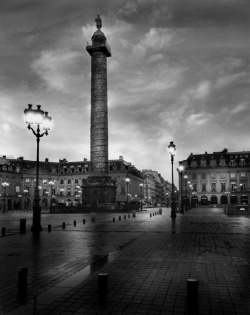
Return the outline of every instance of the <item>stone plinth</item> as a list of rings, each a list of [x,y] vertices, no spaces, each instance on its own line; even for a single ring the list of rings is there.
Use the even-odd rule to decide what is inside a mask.
[[[96,212],[105,211],[109,211],[116,210],[116,182],[110,176],[106,175],[107,176],[92,176],[88,177],[88,179],[83,182],[82,187],[82,199],[83,209],[86,211],[98,211]]]

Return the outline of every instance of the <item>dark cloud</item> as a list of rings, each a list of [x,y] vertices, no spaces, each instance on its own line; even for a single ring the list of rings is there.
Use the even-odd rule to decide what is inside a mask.
[[[187,2],[182,0],[176,0],[178,1],[173,1],[171,6],[172,16],[171,22],[173,26],[184,27],[189,27],[213,25],[228,25],[249,24],[250,20],[250,4],[248,0],[228,0],[230,1],[216,0],[205,1],[201,0],[192,0]]]
[[[89,157],[90,101],[90,65],[91,59],[85,49],[86,41],[90,39],[95,29],[94,17],[99,13],[103,20],[103,30],[112,49],[112,57],[108,59],[108,84],[110,143],[110,158],[116,158],[121,155],[140,169],[145,168],[156,168],[164,177],[169,178],[169,168],[166,164],[168,142],[174,140],[178,151],[178,159],[185,159],[190,152],[216,151],[231,146],[233,151],[242,150],[242,144],[238,139],[244,134],[248,134],[249,108],[248,98],[250,77],[249,40],[249,1],[237,0],[132,0],[110,0],[106,1],[84,0],[39,0],[35,1],[3,0],[0,3],[1,50],[0,54],[0,113],[4,118],[1,130],[0,146],[10,151],[2,154],[24,155],[28,158],[34,158],[34,148],[33,137],[20,122],[27,103],[39,104],[51,114],[54,124],[51,134],[42,142],[41,158],[45,158],[48,152],[52,161],[63,157],[73,160],[79,160],[84,156]],[[23,143],[23,139],[28,139],[24,145],[25,153],[15,143]],[[244,145],[250,147],[249,139],[245,138]],[[6,109],[11,110],[12,115],[6,115]],[[15,134],[9,131],[18,130]]]

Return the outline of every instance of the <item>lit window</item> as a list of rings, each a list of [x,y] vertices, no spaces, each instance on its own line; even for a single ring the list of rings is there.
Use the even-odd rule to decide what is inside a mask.
[[[240,175],[242,177],[246,177],[246,173],[245,172],[241,172]]]
[[[22,188],[18,185],[16,186],[15,187],[16,193],[20,193],[21,189]]]
[[[242,191],[245,191],[246,189],[246,183],[241,183],[241,185],[240,186]]]
[[[214,173],[211,173],[211,178],[215,179],[216,177],[216,173],[212,172]]]
[[[224,172],[220,174],[220,178],[226,178],[226,172],[225,174]]]
[[[230,177],[233,178],[237,177],[236,176],[236,174],[234,173],[230,173]]]
[[[27,177],[25,180],[26,183],[29,183],[30,181],[29,177],[28,179]]]
[[[45,179],[43,179],[43,184],[46,184],[47,182],[47,180]]]

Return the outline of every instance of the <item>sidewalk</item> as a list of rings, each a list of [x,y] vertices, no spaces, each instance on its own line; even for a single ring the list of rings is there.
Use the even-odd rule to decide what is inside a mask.
[[[221,208],[196,208],[184,214],[178,214],[175,220],[170,219],[170,209],[163,209],[163,215],[152,215],[159,209],[151,209],[146,212],[138,213],[136,218],[125,219],[123,214],[97,215],[96,222],[92,223],[82,224],[82,215],[71,215],[65,230],[60,227],[52,228],[52,232],[43,231],[38,239],[34,239],[30,231],[23,235],[14,235],[0,238],[1,253],[0,257],[1,283],[0,299],[1,303],[0,314],[129,314],[250,314],[250,217],[226,216]],[[28,288],[27,303],[23,305],[16,297],[17,270],[23,267],[28,267]],[[199,282],[199,298],[197,308],[189,309],[187,301],[187,278],[196,278]],[[98,297],[98,276],[99,272],[106,272],[108,276],[108,294],[105,302]],[[61,224],[61,217],[53,218],[55,223]],[[77,218],[77,226],[73,226],[73,218]],[[116,222],[112,221],[115,216]]]

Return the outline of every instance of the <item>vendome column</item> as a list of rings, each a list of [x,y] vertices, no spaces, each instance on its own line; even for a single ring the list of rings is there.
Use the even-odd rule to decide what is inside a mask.
[[[101,30],[102,24],[99,14],[95,20],[97,28],[97,30],[92,37],[92,44],[87,44],[86,50],[87,50],[91,57],[91,105],[90,146],[91,174],[82,186],[82,200],[84,209],[88,211],[101,211],[112,210],[116,208],[116,182],[108,174],[109,171],[108,166],[108,114],[107,91],[107,57],[111,57],[111,49],[107,42],[105,35]]]

